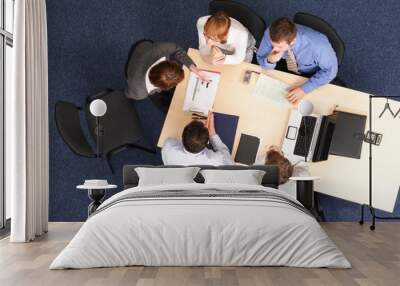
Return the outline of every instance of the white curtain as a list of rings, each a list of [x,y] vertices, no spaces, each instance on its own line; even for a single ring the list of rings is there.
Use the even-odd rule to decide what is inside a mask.
[[[11,231],[10,242],[26,242],[30,241],[46,232],[48,228],[48,137],[48,73],[47,32],[46,9],[45,0],[17,0],[15,4],[15,12],[14,55],[15,63],[13,75],[13,87],[14,93],[6,99],[6,186],[11,188]]]

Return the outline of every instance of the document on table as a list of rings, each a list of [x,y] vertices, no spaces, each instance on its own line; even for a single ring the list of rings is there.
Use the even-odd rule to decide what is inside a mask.
[[[206,82],[201,80],[197,75],[192,72],[190,73],[184,101],[183,110],[185,111],[201,113],[208,116],[208,113],[212,108],[217,91],[220,78],[220,72],[207,70],[202,70],[207,76],[210,82]]]
[[[268,76],[263,74],[260,74],[255,87],[253,94],[257,98],[270,101],[280,106],[284,106],[289,104],[287,97],[290,86],[287,84],[281,81]]]

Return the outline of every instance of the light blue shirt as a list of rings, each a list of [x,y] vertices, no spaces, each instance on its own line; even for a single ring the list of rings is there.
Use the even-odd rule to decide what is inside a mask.
[[[302,74],[314,74],[311,78],[300,87],[304,90],[304,92],[308,93],[320,86],[328,83],[336,77],[338,69],[338,64],[336,54],[326,36],[310,28],[300,25],[296,25],[297,29],[296,41],[292,47],[292,50],[295,56],[299,72]],[[266,58],[273,48],[271,43],[269,27],[264,34],[263,38],[257,53],[257,61],[264,69],[275,69],[276,64],[268,63]],[[287,52],[284,52],[283,58],[287,59]]]
[[[170,138],[166,139],[161,152],[162,158],[164,165],[182,165],[186,166],[191,165],[212,165],[216,166],[221,165],[230,165],[234,164],[231,158],[230,152],[228,148],[222,141],[218,135],[215,135],[210,138],[210,142],[214,150],[211,150],[207,148],[196,154],[186,151],[181,141],[174,138]]]

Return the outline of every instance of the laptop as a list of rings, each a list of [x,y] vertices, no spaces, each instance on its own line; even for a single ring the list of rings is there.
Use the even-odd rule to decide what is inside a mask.
[[[282,149],[287,156],[295,161],[305,161],[305,156],[308,161],[316,162],[328,159],[329,154],[360,159],[361,153],[362,143],[364,139],[364,133],[367,116],[338,111],[329,116],[312,114],[312,115],[303,117],[297,110],[292,110],[288,123],[283,142]]]
[[[313,114],[309,116],[302,116],[297,109],[293,109],[290,115],[282,147],[283,152],[290,158],[295,161],[305,161],[305,157],[307,157],[307,161],[311,161],[313,157],[319,131],[321,125],[322,117],[321,115]]]

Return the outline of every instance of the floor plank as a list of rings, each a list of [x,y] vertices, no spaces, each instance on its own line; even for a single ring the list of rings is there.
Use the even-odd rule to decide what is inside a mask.
[[[279,267],[129,267],[76,270],[67,270],[49,271],[48,267],[57,254],[62,250],[80,228],[81,223],[49,223],[49,233],[31,243],[25,244],[21,243],[10,244],[8,238],[0,240],[0,286],[14,286],[23,285],[36,286],[54,285],[63,286],[82,285],[86,286],[101,285],[170,286],[192,285],[197,286],[214,286],[218,285],[237,286],[296,285],[313,286],[326,285],[383,286],[399,285],[398,274],[400,270],[400,223],[390,222],[379,223],[375,232],[369,230],[368,225],[361,226],[356,223],[322,223],[323,227],[330,237],[344,253],[352,264],[353,269],[314,269]]]

